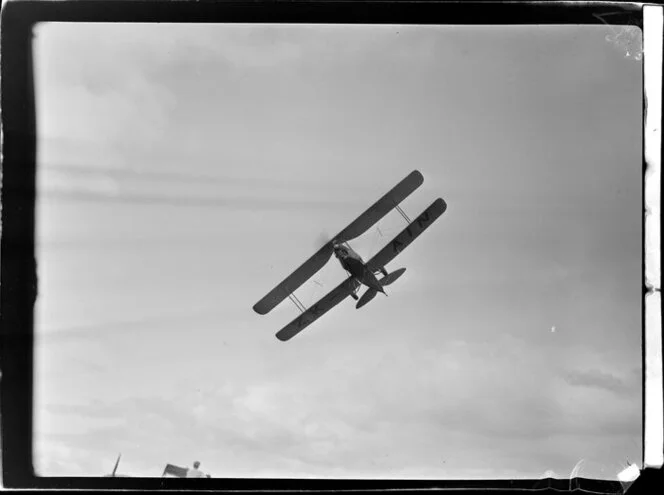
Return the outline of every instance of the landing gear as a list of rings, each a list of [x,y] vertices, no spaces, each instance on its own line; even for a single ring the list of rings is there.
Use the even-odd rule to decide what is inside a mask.
[[[356,281],[355,286],[355,288],[351,291],[351,295],[355,301],[359,300],[359,296],[357,294],[359,291],[362,285],[362,284]]]

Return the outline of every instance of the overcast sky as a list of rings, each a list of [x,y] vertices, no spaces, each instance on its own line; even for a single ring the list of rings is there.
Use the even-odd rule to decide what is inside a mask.
[[[109,472],[121,452],[120,473],[159,477],[166,462],[186,466],[199,459],[202,469],[216,477],[479,478],[538,477],[547,473],[566,478],[578,462],[580,476],[612,478],[628,463],[641,461],[641,190],[642,66],[607,38],[608,26],[473,27],[48,24],[36,29],[35,50],[39,156],[38,251],[39,296],[36,307],[35,466],[39,475],[98,476]],[[402,206],[413,218],[440,195],[449,204],[446,213],[387,268],[408,267],[404,277],[359,311],[350,298],[288,343],[273,335],[299,313],[288,300],[265,317],[252,312],[252,306],[323,243],[415,168],[426,181]],[[394,213],[352,244],[367,260],[406,224]],[[343,279],[345,273],[334,259],[296,294],[308,306]]]

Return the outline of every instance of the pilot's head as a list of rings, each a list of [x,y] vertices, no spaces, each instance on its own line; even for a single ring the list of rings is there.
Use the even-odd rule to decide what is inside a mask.
[[[196,469],[198,469],[199,465],[200,467],[200,463],[199,461],[196,461],[193,463],[193,467]]]
[[[348,251],[346,247],[341,244],[334,244],[334,247],[333,245],[335,256],[338,258],[346,258],[348,255]]]

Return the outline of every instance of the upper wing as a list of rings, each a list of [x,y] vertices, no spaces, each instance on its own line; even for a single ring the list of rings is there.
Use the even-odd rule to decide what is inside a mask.
[[[325,265],[330,258],[333,252],[333,247],[332,242],[329,242],[298,268],[280,284],[271,291],[257,303],[253,307],[254,311],[260,314],[266,314],[292,293]]]
[[[353,277],[349,277],[307,310],[279,331],[276,335],[279,340],[286,341],[292,338],[308,326],[351,294],[358,284],[357,280]]]
[[[442,198],[438,198],[421,214],[370,260],[368,261],[367,265],[373,272],[383,267],[393,259],[401,252],[416,238],[425,230],[440,216],[444,213],[447,207],[445,202]]]
[[[415,170],[377,201],[348,226],[344,229],[282,282],[252,307],[258,314],[266,314],[274,308],[324,266],[333,254],[333,241],[340,242],[348,241],[358,237],[364,233],[419,187],[423,182],[423,176],[419,171]]]
[[[422,175],[419,171],[415,170],[371,206],[347,227],[338,234],[335,238],[338,242],[345,242],[356,238],[363,234],[412,193],[422,184],[424,179]]]

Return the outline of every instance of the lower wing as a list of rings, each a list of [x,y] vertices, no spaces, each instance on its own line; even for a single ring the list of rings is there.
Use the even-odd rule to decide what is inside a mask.
[[[422,213],[401,232],[387,245],[372,258],[367,264],[370,270],[377,271],[391,261],[436,220],[440,216],[444,213],[447,207],[445,202],[442,198],[438,198]]]
[[[275,336],[282,341],[287,341],[296,335],[351,294],[356,288],[359,283],[354,277],[349,277],[294,320],[279,331]]]

